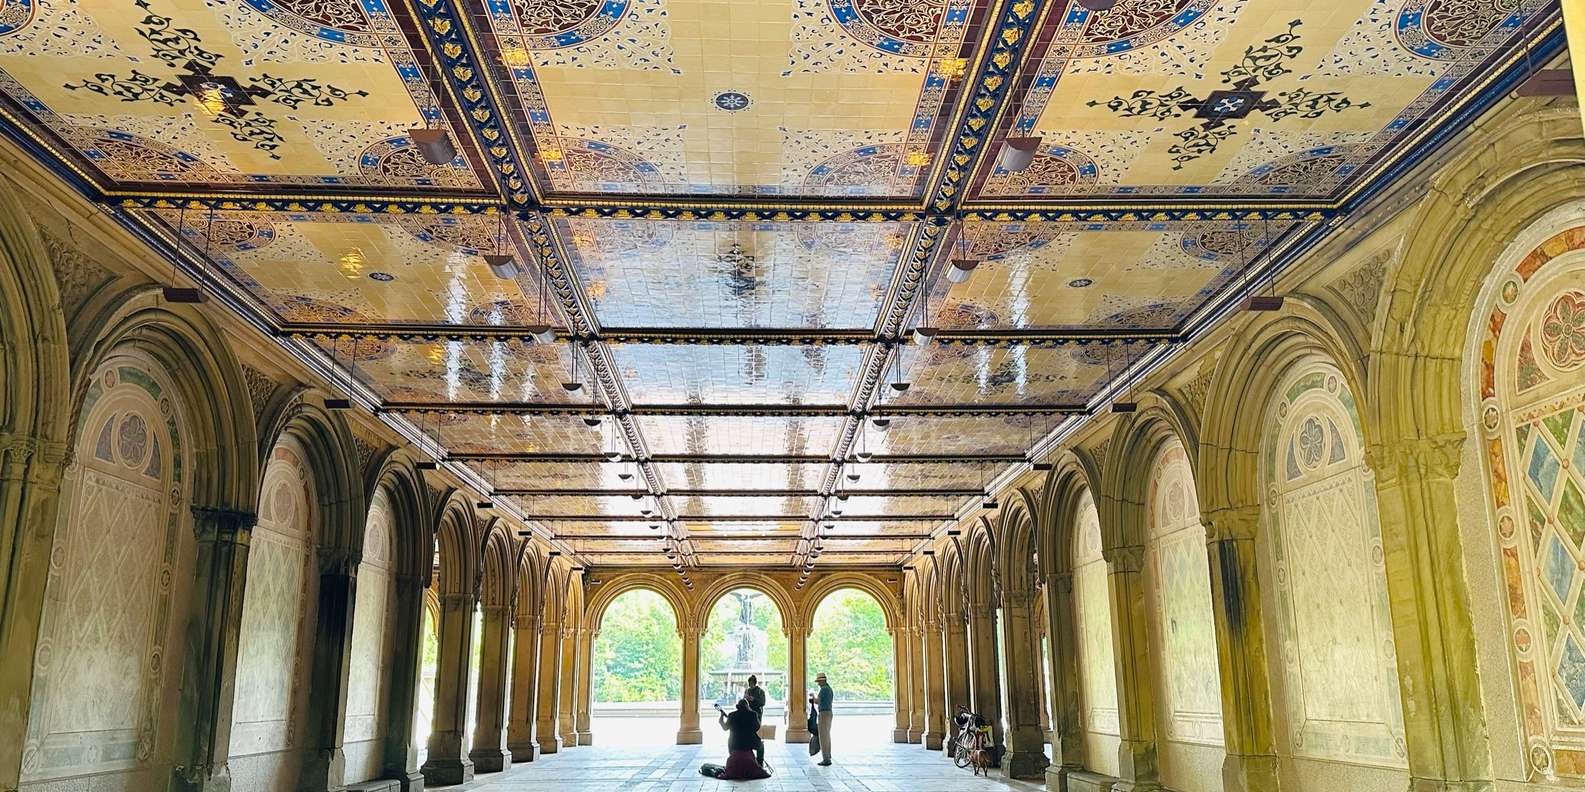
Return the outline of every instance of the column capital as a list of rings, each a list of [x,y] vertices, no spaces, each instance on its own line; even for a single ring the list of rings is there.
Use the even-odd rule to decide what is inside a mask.
[[[486,604],[481,606],[481,610],[487,615],[502,617],[504,619],[512,614],[513,608],[507,604]]]
[[[358,555],[349,550],[341,548],[320,548],[315,552],[320,576],[335,575],[355,578],[361,559]]]
[[[1375,474],[1380,485],[1393,486],[1408,480],[1425,479],[1450,481],[1457,477],[1461,465],[1466,433],[1456,432],[1431,437],[1397,440],[1393,442],[1373,444],[1366,449],[1366,462]]]
[[[1045,575],[1045,584],[1048,591],[1064,594],[1071,594],[1073,590],[1072,576],[1072,572],[1050,572]]]
[[[1128,546],[1105,548],[1103,552],[1103,557],[1110,567],[1112,572],[1131,573],[1142,571],[1143,567],[1144,548],[1141,544]]]
[[[1219,509],[1203,514],[1201,520],[1206,533],[1207,543],[1225,540],[1253,540],[1259,528],[1261,509],[1258,503],[1240,506],[1232,506]]]
[[[441,592],[438,597],[442,609],[449,608],[466,607],[471,609],[478,599],[470,592]]]
[[[1020,589],[1003,591],[1002,596],[1002,602],[1005,608],[1028,608],[1032,606],[1035,599],[1035,592],[1031,589],[1026,590]]]
[[[194,517],[194,532],[199,542],[225,542],[246,543],[257,520],[257,514],[234,509],[194,506],[190,509]]]
[[[537,616],[532,614],[519,614],[514,618],[513,625],[514,629],[520,633],[529,632],[538,632],[540,625],[539,620]]]

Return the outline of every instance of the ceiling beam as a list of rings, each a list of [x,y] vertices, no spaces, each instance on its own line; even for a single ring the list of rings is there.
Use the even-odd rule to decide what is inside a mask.
[[[635,404],[624,410],[613,410],[598,404],[503,401],[480,402],[474,401],[432,402],[395,401],[382,403],[378,409],[387,412],[420,414],[429,413],[459,414],[583,416],[615,415],[619,416],[728,417],[847,417],[861,414],[842,404],[808,405],[762,404]],[[911,416],[934,417],[1020,415],[1062,415],[1085,414],[1089,411],[1085,404],[988,404],[874,404],[866,414],[876,416]]]
[[[630,455],[614,461],[599,453],[526,452],[489,452],[468,451],[448,453],[446,459],[452,461],[508,461],[529,463],[536,462],[601,462],[611,464],[624,464],[637,461],[652,463],[709,464],[773,463],[778,464],[822,464],[834,462],[833,458],[825,455],[790,454],[652,454],[638,461]],[[993,463],[1013,463],[1027,461],[1023,453],[969,454],[877,454],[872,455],[866,462],[873,464],[958,463],[966,464]],[[856,458],[848,457],[846,462],[863,463]]]
[[[812,522],[807,514],[792,515],[680,515],[675,518],[677,522],[798,523]],[[860,515],[826,516],[815,522],[937,522],[954,519],[955,515],[950,514]],[[580,514],[553,515],[528,515],[527,519],[546,521],[579,522],[625,522],[661,524],[667,521],[656,516],[647,517],[636,515],[598,515]]]
[[[676,497],[810,497],[822,494],[818,489],[744,489],[683,489],[669,490],[664,494]],[[968,489],[960,488],[872,488],[868,489],[846,489],[843,493],[850,496],[871,497],[963,497],[982,495],[984,490],[977,488]],[[603,497],[649,495],[648,491],[643,489],[554,489],[524,489],[496,488],[492,494],[507,496],[580,496]]]
[[[576,334],[558,328],[556,342],[602,341],[617,344],[711,345],[791,345],[890,343],[911,342],[912,337],[880,334],[870,329],[768,328],[753,329],[601,327],[596,333]],[[940,328],[932,343],[984,346],[1049,346],[1096,343],[1180,343],[1183,337],[1173,329],[1143,330],[1108,327],[1073,326],[1044,328]],[[435,341],[446,340],[531,342],[531,328],[521,325],[465,325],[441,323],[395,323],[285,322],[274,331],[280,335],[337,338],[367,338]]]

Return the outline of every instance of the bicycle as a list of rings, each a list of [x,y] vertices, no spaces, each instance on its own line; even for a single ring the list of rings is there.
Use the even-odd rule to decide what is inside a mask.
[[[959,705],[954,720],[958,731],[954,743],[954,764],[960,768],[973,766],[974,774],[979,775],[983,771],[987,776],[990,767],[994,764],[993,760],[992,733],[990,725],[980,716],[963,705]]]

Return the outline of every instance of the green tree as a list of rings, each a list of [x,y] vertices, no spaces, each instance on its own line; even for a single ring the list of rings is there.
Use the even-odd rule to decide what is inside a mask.
[[[816,610],[807,647],[807,674],[812,690],[814,675],[826,672],[837,700],[891,701],[893,697],[894,656],[891,636],[886,630],[884,614],[878,602],[868,593],[855,589],[841,589],[827,596]]]
[[[670,604],[655,592],[645,589],[635,589],[618,596],[606,609],[593,650],[592,664],[593,698],[599,702],[645,702],[678,700],[681,686],[681,647],[676,632],[676,622]]]
[[[781,615],[773,600],[762,593],[751,589],[738,589],[722,595],[711,609],[701,641],[701,696],[713,697],[723,692],[712,686],[711,672],[735,666],[735,647],[728,640],[729,633],[740,619],[740,604],[734,594],[748,595],[752,609],[751,623],[767,634],[767,671],[781,672],[776,676],[768,676],[760,681],[770,701],[785,701],[786,691],[785,673],[788,667],[788,648]]]

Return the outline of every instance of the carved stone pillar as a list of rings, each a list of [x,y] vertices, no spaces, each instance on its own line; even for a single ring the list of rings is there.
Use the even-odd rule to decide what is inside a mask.
[[[899,626],[892,631],[894,650],[894,678],[895,724],[893,736],[894,743],[907,743],[911,717],[909,670],[907,646],[908,640],[908,629],[904,626]]]
[[[193,604],[185,645],[173,788],[187,792],[224,792],[230,789],[229,754],[237,655],[251,535],[257,516],[231,509],[193,508],[197,544]]]
[[[580,746],[593,744],[593,737],[591,728],[592,664],[592,646],[598,632],[583,628],[578,631],[576,696],[574,713],[576,738]]]
[[[788,676],[786,726],[784,731],[786,743],[807,743],[811,737],[807,727],[807,705],[808,683],[806,674],[808,629],[800,625],[788,624],[789,665]]]
[[[1270,694],[1254,536],[1259,524],[1259,505],[1221,509],[1203,515],[1211,564],[1211,589],[1220,674],[1225,750],[1222,779],[1227,792],[1264,792],[1278,787],[1279,766],[1274,745]]]
[[[513,645],[511,694],[508,706],[507,735],[507,748],[516,763],[531,762],[539,757],[539,748],[535,739],[536,693],[539,688],[538,668],[540,649],[538,616],[519,614],[515,622],[515,637]]]
[[[558,616],[547,615],[541,630],[537,689],[538,703],[535,736],[540,754],[552,754],[559,751],[562,745],[558,724],[562,648],[561,629]]]
[[[476,593],[446,593],[440,596],[439,645],[433,714],[434,721],[429,739],[427,760],[421,769],[429,786],[467,783],[474,777],[475,767],[465,754],[464,737],[466,732],[467,700],[475,610],[478,602]]]
[[[956,748],[957,730],[953,721],[959,706],[972,707],[973,698],[970,677],[971,666],[968,649],[967,626],[961,616],[948,614],[944,627],[944,670],[947,734],[942,750],[950,756]]]
[[[320,550],[318,554],[319,581],[308,716],[310,748],[303,767],[299,789],[336,790],[343,788],[345,778],[344,733],[353,626],[356,616],[355,612],[358,559],[345,551]]]
[[[1005,746],[1000,699],[1000,685],[996,642],[997,620],[995,610],[988,604],[975,604],[970,607],[969,632],[969,647],[971,659],[971,686],[974,710],[992,726],[994,744],[999,750]]]
[[[1491,789],[1493,776],[1479,680],[1470,591],[1465,570],[1454,485],[1465,437],[1461,434],[1397,442],[1388,447],[1373,447],[1369,456],[1375,473],[1385,555],[1384,559],[1400,685],[1412,792],[1473,792]]]
[[[384,777],[398,779],[403,792],[423,792],[425,779],[418,769],[416,748],[413,731],[419,705],[419,692],[422,674],[424,597],[425,581],[418,576],[399,574],[394,577],[393,625],[394,647],[391,662],[390,718],[388,722],[384,750]]]
[[[1081,706],[1077,636],[1073,595],[1072,573],[1047,573],[1045,580],[1047,630],[1050,641],[1050,668],[1052,707],[1056,740],[1053,745],[1055,761],[1046,774],[1048,790],[1066,789],[1066,775],[1083,769],[1085,749]]]
[[[1104,555],[1107,565],[1119,713],[1119,779],[1114,786],[1116,792],[1156,790],[1160,788],[1156,754],[1155,722],[1153,694],[1154,688],[1150,648],[1148,604],[1143,579],[1144,546],[1106,548]]]
[[[922,743],[926,729],[924,694],[923,638],[921,628],[916,625],[908,627],[909,705],[910,716],[908,734],[908,742],[917,744]]]
[[[506,605],[491,605],[483,608],[480,664],[475,711],[476,720],[469,758],[473,763],[476,772],[500,772],[512,764],[512,755],[506,748],[505,720],[509,638],[511,607]]]
[[[702,744],[699,716],[700,664],[699,651],[700,629],[693,625],[684,625],[679,631],[682,644],[682,679],[680,697],[680,723],[676,738],[677,745]]]
[[[1026,590],[1011,590],[1003,592],[1004,620],[1002,642],[1007,655],[1005,661],[1009,729],[1008,742],[1009,750],[1002,765],[1008,776],[1021,779],[1041,779],[1048,764],[1044,751],[1045,738],[1040,726],[1039,656],[1033,614],[1034,592]]]
[[[944,644],[940,622],[926,622],[921,633],[923,654],[922,673],[924,678],[925,730],[922,743],[929,750],[941,750],[945,738],[948,713],[945,694],[944,671]]]
[[[560,669],[561,668],[558,717],[559,735],[564,748],[576,747],[578,743],[574,713],[579,673],[578,660],[578,631],[574,626],[563,625],[562,632]]]

